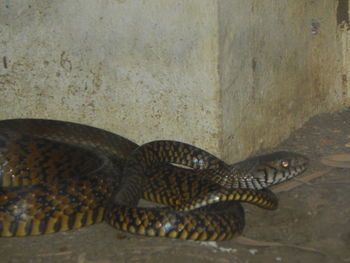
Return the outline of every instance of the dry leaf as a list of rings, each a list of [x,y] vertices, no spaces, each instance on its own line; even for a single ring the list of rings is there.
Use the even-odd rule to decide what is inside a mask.
[[[334,142],[334,140],[325,139],[321,139],[320,142],[326,144],[333,144]]]

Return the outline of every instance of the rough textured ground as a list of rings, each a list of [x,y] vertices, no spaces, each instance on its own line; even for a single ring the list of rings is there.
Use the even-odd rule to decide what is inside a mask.
[[[290,150],[306,154],[311,160],[310,168],[304,175],[316,178],[290,190],[283,188],[277,189],[280,200],[280,208],[274,212],[264,210],[245,204],[247,222],[243,237],[235,240],[215,243],[204,243],[134,236],[118,232],[106,224],[101,224],[69,232],[37,237],[17,238],[0,238],[0,262],[67,262],[90,263],[133,262],[202,262],[239,262],[244,263],[253,262],[350,262],[350,208],[349,204],[350,194],[350,169],[324,166],[320,161],[322,157],[339,153],[350,153],[350,109],[336,114],[324,114],[313,118],[287,140],[277,147],[267,151],[278,150]]]

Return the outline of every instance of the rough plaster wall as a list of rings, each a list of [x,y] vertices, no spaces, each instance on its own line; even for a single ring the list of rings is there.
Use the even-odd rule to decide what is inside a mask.
[[[238,160],[259,149],[273,146],[312,115],[322,111],[333,110],[342,105],[349,105],[348,73],[350,68],[348,47],[349,35],[345,25],[340,26],[343,20],[348,20],[348,13],[339,11],[338,2],[348,7],[348,0],[293,1],[255,0],[142,1],[136,0],[110,1],[52,1],[34,0],[30,1],[2,0],[0,11],[0,110],[0,118],[23,117],[42,117],[69,120],[91,124],[117,132],[139,143],[154,139],[165,138],[181,140],[199,145],[231,161]]]
[[[219,43],[220,54],[219,69],[222,93],[222,125],[223,129],[222,140],[223,158],[232,161],[240,159],[259,149],[271,147],[290,134],[292,130],[302,125],[310,116],[323,111],[335,110],[342,106],[343,96],[341,85],[341,66],[339,62],[341,54],[336,33],[336,15],[337,1],[323,0],[316,1],[272,0],[257,0],[237,1],[221,0],[219,4],[219,22],[220,26]]]
[[[0,52],[2,62],[0,68],[0,119],[20,117],[42,117],[82,122],[111,130],[123,135],[139,143],[160,138],[176,139],[199,145],[218,154],[219,120],[219,81],[217,73],[217,3],[211,0],[191,1],[146,1],[134,0],[122,1],[102,0],[59,1],[37,0],[26,1],[2,0],[0,11]]]

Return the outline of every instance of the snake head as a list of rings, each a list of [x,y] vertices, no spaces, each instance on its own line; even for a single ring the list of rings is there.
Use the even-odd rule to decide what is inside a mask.
[[[269,154],[253,157],[241,162],[231,165],[231,175],[225,178],[226,182],[222,185],[228,188],[233,188],[237,187],[239,188],[262,189],[291,179],[301,174],[306,170],[309,161],[308,158],[300,154],[292,152],[277,152]]]

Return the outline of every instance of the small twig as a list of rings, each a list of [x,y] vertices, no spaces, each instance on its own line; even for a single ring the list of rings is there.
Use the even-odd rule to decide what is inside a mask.
[[[301,184],[310,185],[308,186],[313,186],[316,184],[303,180],[303,178],[296,178],[294,179],[297,183],[298,182]]]
[[[51,253],[39,254],[38,256],[44,257],[57,256],[69,255],[73,253],[72,251],[63,251],[61,252]]]

